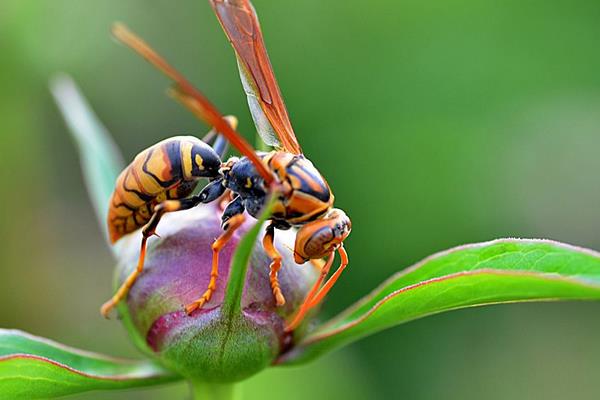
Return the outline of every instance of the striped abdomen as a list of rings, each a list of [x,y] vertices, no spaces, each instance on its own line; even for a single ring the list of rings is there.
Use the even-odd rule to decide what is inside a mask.
[[[108,224],[110,239],[113,243],[126,234],[132,232],[146,224],[151,218],[155,205],[167,199],[179,199],[189,196],[196,186],[199,178],[204,177],[218,177],[221,160],[214,150],[208,145],[195,137],[187,136],[168,138],[156,144],[138,154],[119,176],[109,205]]]

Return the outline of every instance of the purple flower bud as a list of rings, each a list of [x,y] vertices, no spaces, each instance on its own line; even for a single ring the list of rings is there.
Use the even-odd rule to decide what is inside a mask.
[[[210,301],[189,316],[184,312],[184,306],[198,299],[205,291],[209,282],[212,259],[211,243],[221,234],[219,205],[213,204],[165,215],[156,229],[161,238],[151,238],[143,272],[130,290],[127,300],[119,308],[124,323],[139,349],[156,357],[167,367],[188,378],[200,380],[223,382],[241,380],[270,365],[278,354],[289,345],[291,338],[284,333],[284,322],[300,305],[319,272],[309,263],[299,266],[293,260],[294,233],[290,231],[276,231],[276,245],[283,257],[283,266],[279,273],[279,280],[287,303],[282,307],[276,307],[269,281],[269,259],[258,241],[251,257],[241,302],[242,315],[232,318],[225,317],[222,307],[232,255],[240,239],[255,221],[250,217],[220,253],[219,274],[215,291]],[[141,235],[138,233],[125,237],[118,243],[122,256],[117,269],[119,285],[137,264]]]

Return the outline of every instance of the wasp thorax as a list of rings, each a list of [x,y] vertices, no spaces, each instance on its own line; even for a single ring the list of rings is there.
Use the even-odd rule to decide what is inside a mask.
[[[220,253],[220,278],[212,298],[203,308],[187,316],[183,306],[197,299],[206,289],[210,276],[212,255],[211,246],[215,237],[222,233],[220,225],[220,209],[217,203],[167,215],[162,220],[157,232],[162,237],[150,239],[144,271],[130,291],[126,301],[118,306],[125,325],[139,348],[156,358],[167,367],[188,378],[221,382],[241,380],[268,366],[289,344],[290,337],[284,333],[284,321],[294,313],[304,298],[317,274],[312,265],[296,266],[289,251],[293,240],[293,232],[282,232],[277,246],[284,258],[279,276],[281,287],[287,301],[284,307],[276,307],[269,281],[269,260],[259,242],[251,258],[242,299],[242,314],[228,319],[223,314],[222,307],[231,258],[239,240],[254,221],[250,218]],[[118,269],[118,285],[136,265],[139,249],[140,236],[136,233],[124,237],[118,242],[123,256]]]

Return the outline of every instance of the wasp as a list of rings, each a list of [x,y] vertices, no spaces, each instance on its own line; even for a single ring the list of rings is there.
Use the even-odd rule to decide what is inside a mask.
[[[141,228],[143,234],[137,268],[130,274],[112,298],[102,306],[101,312],[105,317],[126,295],[143,269],[147,240],[154,234],[161,218],[165,213],[183,210],[222,199],[227,190],[231,197],[221,216],[223,232],[212,244],[213,255],[210,280],[205,292],[195,301],[184,308],[189,315],[211,300],[219,274],[219,252],[249,215],[257,219],[272,195],[275,200],[262,242],[270,258],[269,279],[276,305],[286,304],[277,277],[283,260],[274,245],[275,230],[297,229],[293,258],[299,263],[327,258],[316,281],[295,316],[286,325],[287,332],[295,329],[309,310],[316,306],[324,298],[348,264],[348,257],[343,245],[351,230],[351,221],[343,211],[334,207],[334,196],[326,180],[308,158],[304,156],[293,129],[267,53],[256,12],[248,0],[209,0],[225,33],[234,49],[243,86],[257,131],[265,143],[275,149],[269,152],[256,152],[236,130],[238,121],[232,117],[224,117],[208,99],[149,45],[120,23],[112,28],[115,37],[141,55],[173,81],[170,94],[213,129],[211,136],[219,133],[213,145],[191,136],[169,138],[141,152],[118,178],[109,208],[108,225],[111,242],[115,242],[125,235]],[[227,140],[242,156],[223,160]],[[340,256],[340,266],[326,281],[337,251]],[[207,179],[209,183],[197,194],[192,194],[200,179]]]

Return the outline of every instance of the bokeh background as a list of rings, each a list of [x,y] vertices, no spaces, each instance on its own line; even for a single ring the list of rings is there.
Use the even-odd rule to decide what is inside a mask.
[[[592,0],[557,1],[417,0],[277,1],[255,0],[274,67],[303,149],[329,180],[340,206],[352,217],[354,230],[347,244],[352,264],[326,302],[325,313],[330,316],[352,303],[389,275],[438,250],[465,243],[508,237],[550,238],[600,250],[600,2]],[[0,12],[0,326],[21,329],[79,347],[126,357],[138,355],[118,322],[101,319],[97,308],[111,293],[112,259],[99,229],[82,182],[76,151],[48,91],[47,82],[59,70],[72,74],[128,159],[144,148],[173,134],[202,134],[207,129],[164,94],[166,79],[109,37],[110,24],[117,20],[126,22],[184,71],[225,112],[240,116],[241,130],[253,139],[254,132],[238,77],[233,54],[206,0],[158,1],[2,0]],[[600,397],[600,303],[508,305],[465,310],[427,318],[375,335],[302,368],[271,369],[245,384],[247,398],[446,399],[591,399]],[[187,398],[184,383],[158,389],[80,395],[77,399],[144,399]]]

